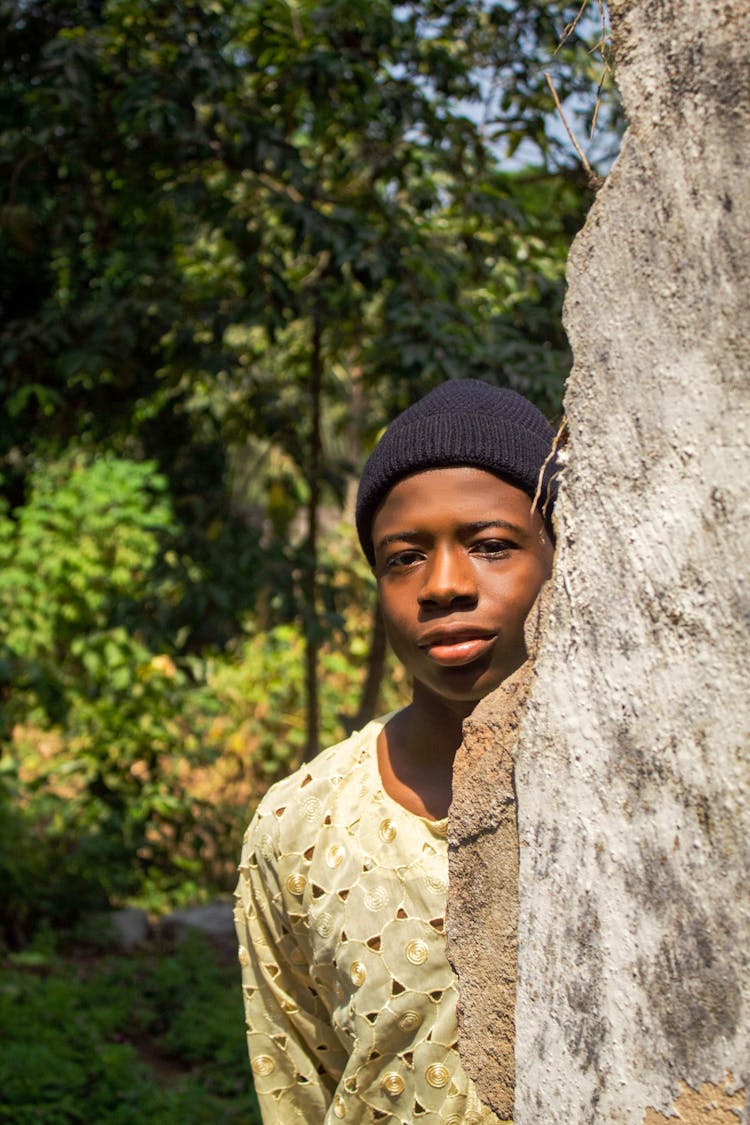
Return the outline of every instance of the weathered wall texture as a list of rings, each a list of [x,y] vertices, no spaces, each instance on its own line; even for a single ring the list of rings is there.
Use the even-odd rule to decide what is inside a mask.
[[[685,1121],[750,1123],[750,715],[748,692],[750,606],[744,577],[750,552],[750,6],[746,0],[612,0],[611,8],[620,87],[630,123],[622,151],[571,253],[566,323],[576,357],[565,404],[570,428],[567,471],[558,516],[559,545],[543,641],[534,663],[477,710],[457,767],[451,834],[450,951],[462,980],[462,1055],[488,1103],[506,1117],[513,1103],[512,1019],[515,990],[515,1123],[525,1125]],[[511,756],[515,756],[518,838],[514,835]],[[517,737],[517,697],[531,689]],[[517,987],[513,981],[515,910],[518,914]]]

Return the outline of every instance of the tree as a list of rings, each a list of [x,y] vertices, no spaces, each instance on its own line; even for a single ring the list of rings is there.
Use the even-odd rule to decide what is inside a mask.
[[[750,649],[741,613],[750,540],[746,484],[750,430],[747,390],[750,264],[736,248],[748,244],[750,176],[743,156],[750,141],[750,94],[744,48],[750,24],[748,5],[728,3],[719,21],[709,0],[651,6],[643,0],[620,0],[612,5],[618,74],[631,124],[618,163],[570,253],[565,319],[576,358],[564,400],[570,429],[557,519],[558,553],[548,595],[531,627],[533,662],[482,703],[455,768],[448,931],[463,996],[462,1056],[488,1106],[517,1122],[647,1122],[747,1119],[750,940],[747,665]],[[739,74],[727,115],[725,76]]]

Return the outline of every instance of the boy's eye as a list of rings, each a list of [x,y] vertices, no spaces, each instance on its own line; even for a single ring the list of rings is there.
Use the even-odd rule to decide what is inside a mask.
[[[505,555],[513,548],[514,544],[506,539],[493,539],[484,539],[479,541],[472,546],[472,552],[489,557],[501,557]]]
[[[419,561],[423,558],[423,554],[417,550],[411,549],[396,552],[387,559],[385,565],[387,569],[405,568]]]

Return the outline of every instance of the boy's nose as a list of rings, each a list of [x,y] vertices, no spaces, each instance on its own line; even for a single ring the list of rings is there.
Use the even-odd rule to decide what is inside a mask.
[[[475,602],[477,597],[476,576],[470,560],[465,551],[446,548],[437,548],[424,571],[424,579],[419,595],[419,605],[448,605],[457,600]]]

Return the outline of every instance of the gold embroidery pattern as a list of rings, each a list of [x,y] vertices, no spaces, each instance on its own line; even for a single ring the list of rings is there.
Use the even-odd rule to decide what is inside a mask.
[[[379,836],[384,842],[389,843],[395,839],[396,835],[396,830],[391,819],[386,817],[381,823],[379,827]]]
[[[271,1074],[275,1069],[275,1062],[269,1055],[259,1055],[253,1060],[252,1069],[255,1074],[259,1076],[266,1076]]]
[[[450,1073],[444,1065],[440,1064],[433,1064],[426,1069],[425,1076],[429,1084],[435,1088],[441,1088],[447,1085],[450,1080]]]
[[[401,1075],[395,1072],[387,1072],[382,1079],[382,1085],[385,1091],[392,1096],[396,1097],[403,1093],[405,1087],[405,1083]]]
[[[356,961],[351,965],[350,972],[350,976],[352,981],[356,987],[360,987],[365,983],[366,977],[366,970],[361,961]]]
[[[427,944],[423,941],[418,939],[414,939],[407,944],[405,952],[408,959],[412,964],[418,966],[423,964],[429,959],[429,950]]]
[[[303,875],[299,874],[292,874],[287,878],[286,883],[287,888],[292,895],[301,896],[305,889],[307,881]]]

